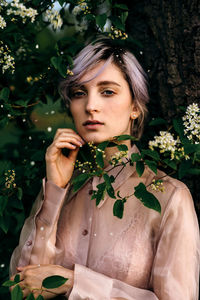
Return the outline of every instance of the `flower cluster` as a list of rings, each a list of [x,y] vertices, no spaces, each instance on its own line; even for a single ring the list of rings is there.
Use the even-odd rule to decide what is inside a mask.
[[[11,69],[12,73],[14,73],[15,67],[15,63],[14,59],[9,53],[11,52],[6,44],[5,46],[1,40],[0,42],[0,65],[2,65],[2,73],[6,73],[4,72],[8,69]]]
[[[112,156],[111,157],[110,161],[109,161],[111,165],[116,166],[117,164],[122,162],[122,158],[124,157],[128,157],[128,151],[120,151],[116,153]]]
[[[5,0],[0,0],[0,10],[1,12],[2,8],[8,6],[8,2]]]
[[[162,192],[166,191],[165,190],[164,186],[163,185],[163,181],[161,180],[156,180],[154,179],[151,184],[150,186],[153,191]]]
[[[53,29],[57,30],[55,29],[60,29],[63,24],[63,21],[58,11],[57,11],[53,9],[49,9],[45,12],[44,16],[45,20],[51,24],[53,28]]]
[[[15,175],[16,175],[14,170],[8,170],[5,174],[6,178],[5,179],[5,187],[8,189],[17,187],[16,186],[15,179]]]
[[[36,82],[42,79],[43,77],[43,76],[41,73],[38,78],[37,76],[33,78],[32,76],[28,76],[26,79],[27,82],[30,83]]]
[[[169,132],[165,131],[160,131],[160,136],[155,136],[153,141],[149,141],[149,148],[154,151],[154,147],[156,147],[160,149],[160,153],[163,153],[169,151],[171,156],[171,160],[176,159],[178,160],[183,157],[186,159],[190,159],[189,158],[184,152],[184,148],[182,147],[181,146],[180,138],[178,136],[176,140],[173,135]]]
[[[35,21],[35,18],[38,14],[37,10],[36,10],[32,8],[26,8],[23,4],[18,1],[20,0],[13,0],[10,4],[11,6],[12,7],[7,10],[7,15],[9,15],[13,14],[22,18],[22,22],[25,23],[27,19],[27,17],[30,18],[32,23]]]
[[[82,11],[83,13],[84,14],[89,14],[91,12],[89,8],[87,3],[83,0],[80,0],[78,3],[78,5],[74,7],[73,11],[72,12],[75,16],[79,15]]]
[[[88,142],[88,146],[90,147],[91,157],[93,160],[94,161],[89,161],[81,162],[78,160],[76,160],[75,165],[76,168],[83,173],[87,172],[90,173],[95,173],[99,168],[98,164],[96,162],[96,153],[97,151],[102,153],[104,159],[106,157],[105,152],[104,150],[100,149],[92,142]]]
[[[195,102],[187,107],[186,113],[182,118],[184,122],[183,121],[184,128],[185,126],[184,132],[187,136],[187,137],[192,143],[199,144],[200,142],[200,107]]]
[[[6,23],[3,17],[0,15],[0,28],[3,29],[6,27]]]
[[[87,172],[92,173],[90,172],[95,172],[93,169],[92,163],[88,161],[84,162],[83,163],[77,160],[76,159],[75,167],[80,171],[83,173]]]
[[[122,31],[118,29],[113,26],[111,26],[111,33],[109,33],[109,37],[111,37],[113,39],[119,39],[124,40],[128,38],[128,37],[127,33],[123,32]]]
[[[67,73],[66,71],[67,75],[73,76],[75,74],[71,71],[73,70],[67,69]]]

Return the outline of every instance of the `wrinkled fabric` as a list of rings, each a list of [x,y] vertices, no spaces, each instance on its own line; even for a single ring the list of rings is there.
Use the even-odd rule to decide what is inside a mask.
[[[143,175],[139,178],[134,166],[127,165],[120,173],[113,185],[115,192],[120,191],[120,197],[132,195],[125,204],[123,218],[119,219],[113,216],[113,205],[115,200],[106,195],[97,207],[95,201],[91,199],[91,193],[102,180],[97,177],[91,179],[75,194],[70,184],[64,189],[60,188],[51,182],[43,182],[43,188],[37,198],[30,216],[26,221],[21,233],[19,245],[15,250],[12,256],[10,266],[11,274],[16,273],[16,267],[31,264],[58,264],[74,270],[74,285],[69,297],[70,300],[88,299],[93,300],[123,299],[132,300],[198,300],[200,248],[198,223],[191,195],[188,189],[183,183],[164,174],[160,170],[156,176],[147,166]],[[142,182],[147,186],[155,179],[162,178],[165,192],[154,192],[148,187],[151,192],[158,198],[161,205],[161,214],[144,206],[133,194],[135,186]],[[109,171],[109,175],[116,176],[122,167],[121,166]],[[134,145],[129,154],[138,151]]]

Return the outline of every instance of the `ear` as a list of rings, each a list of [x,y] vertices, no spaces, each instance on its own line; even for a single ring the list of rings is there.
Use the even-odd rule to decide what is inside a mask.
[[[140,111],[133,105],[131,114],[130,118],[133,120],[138,118],[140,114]]]

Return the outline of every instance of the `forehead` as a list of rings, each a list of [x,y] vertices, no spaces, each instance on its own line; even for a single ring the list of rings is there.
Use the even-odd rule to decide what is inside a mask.
[[[87,70],[85,74],[81,77],[79,82],[82,83],[82,82],[86,82],[94,84],[98,82],[99,81],[111,81],[124,82],[126,83],[126,81],[122,72],[114,63],[110,63],[104,67],[105,63],[105,61],[102,61],[97,64],[97,65],[92,67],[91,69]]]

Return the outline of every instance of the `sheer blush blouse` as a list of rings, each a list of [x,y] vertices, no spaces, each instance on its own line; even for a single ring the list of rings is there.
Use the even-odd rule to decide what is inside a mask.
[[[115,200],[106,196],[97,207],[95,201],[90,199],[92,192],[101,181],[97,176],[90,180],[75,194],[69,184],[64,190],[50,182],[43,181],[43,187],[36,200],[30,216],[26,221],[22,230],[19,244],[13,253],[10,266],[11,274],[16,273],[16,267],[32,264],[56,264],[74,270],[74,284],[68,299],[73,300],[89,299],[94,300],[127,299],[132,300],[198,300],[200,249],[198,222],[189,190],[182,182],[167,176],[159,170],[157,176],[147,167],[142,177],[138,177],[134,166],[128,166],[123,169],[113,185],[116,193],[119,189],[121,197],[135,193],[133,188],[142,182],[147,186],[155,179],[163,177],[164,192],[153,192],[159,200],[162,209],[161,214],[144,206],[138,199],[132,196],[125,202],[124,215],[122,219],[113,216],[113,205]],[[115,176],[119,171],[121,167],[117,167],[108,173]],[[131,151],[137,151],[135,145]]]

